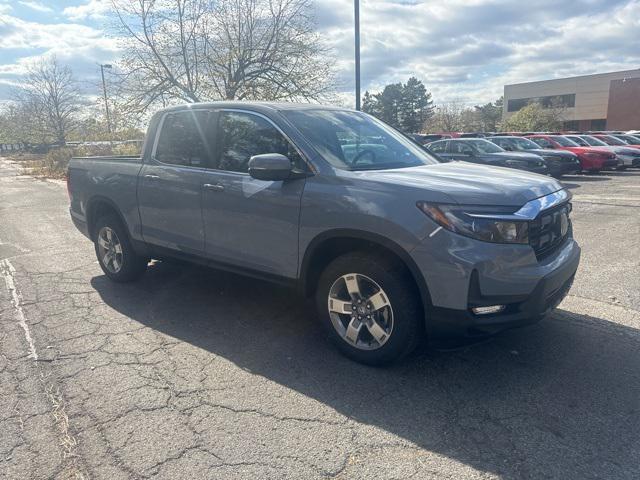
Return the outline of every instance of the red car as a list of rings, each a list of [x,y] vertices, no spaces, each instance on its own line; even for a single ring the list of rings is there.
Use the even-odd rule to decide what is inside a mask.
[[[640,149],[640,144],[630,144],[625,141],[626,139],[617,138],[617,136],[605,134],[595,134],[594,137],[612,146],[621,146],[635,148]]]
[[[537,135],[528,135],[527,137],[545,149],[555,149],[571,151],[577,155],[580,161],[582,170],[596,172],[605,169],[614,169],[619,165],[615,153],[595,147],[582,147],[571,140],[560,135]]]

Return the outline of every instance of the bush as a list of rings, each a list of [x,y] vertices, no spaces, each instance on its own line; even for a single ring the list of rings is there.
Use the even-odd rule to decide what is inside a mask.
[[[129,143],[125,144],[118,144],[113,146],[112,151],[112,155],[118,155],[137,156],[141,154],[140,145],[133,143]]]
[[[45,155],[35,161],[30,173],[39,176],[50,178],[64,178],[67,171],[69,160],[73,157],[96,156],[121,155],[135,156],[140,154],[140,149],[138,145],[134,143],[129,143],[125,144],[117,144],[113,145],[107,144],[78,146],[74,148],[68,147],[53,148]]]
[[[51,149],[40,161],[36,161],[32,171],[32,173],[38,176],[42,176],[52,178],[63,178],[66,173],[69,161],[74,155],[74,149],[66,147]]]

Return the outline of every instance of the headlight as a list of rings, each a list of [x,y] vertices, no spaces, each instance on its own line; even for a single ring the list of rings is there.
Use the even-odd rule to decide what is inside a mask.
[[[496,214],[513,213],[502,210],[498,211],[486,209],[482,210],[477,207],[442,204],[435,204],[424,202],[418,202],[417,207],[434,221],[444,228],[453,232],[476,239],[488,242],[503,243],[528,244],[528,221],[511,221],[499,220],[490,218],[491,213]]]

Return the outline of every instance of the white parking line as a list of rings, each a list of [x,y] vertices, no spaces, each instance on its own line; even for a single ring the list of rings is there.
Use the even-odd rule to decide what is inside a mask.
[[[580,200],[589,201],[598,200],[619,201],[623,201],[636,202],[640,203],[640,196],[611,195],[598,195],[578,194],[574,194],[573,198],[575,202],[576,201],[582,201]]]
[[[0,260],[0,273],[4,279],[7,290],[10,294],[15,311],[18,319],[18,323],[24,331],[26,341],[29,347],[29,353],[28,358],[39,359],[36,350],[21,304],[21,296],[15,284],[15,275],[16,271],[11,263],[8,259]]]

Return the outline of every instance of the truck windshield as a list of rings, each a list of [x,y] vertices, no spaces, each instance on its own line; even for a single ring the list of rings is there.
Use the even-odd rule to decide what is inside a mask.
[[[439,161],[403,135],[385,124],[366,114],[359,112],[336,110],[286,110],[281,112],[305,137],[318,152],[334,167],[349,170],[374,170],[402,168],[440,163]]]

